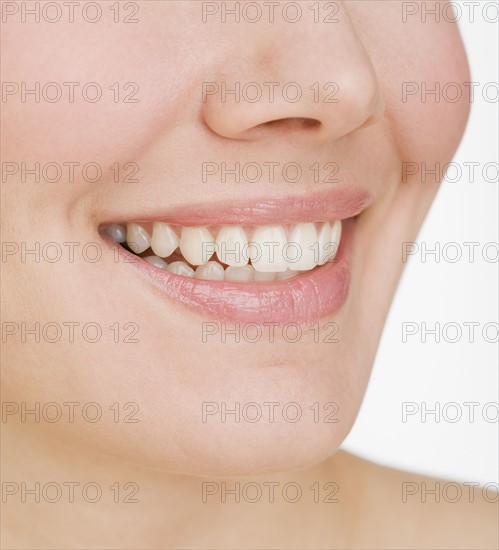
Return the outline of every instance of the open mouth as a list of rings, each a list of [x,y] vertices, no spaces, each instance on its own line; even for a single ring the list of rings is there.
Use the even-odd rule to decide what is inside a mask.
[[[101,234],[127,263],[135,267],[159,295],[180,303],[206,318],[257,323],[287,322],[308,323],[337,313],[347,299],[350,276],[350,254],[356,223],[356,216],[365,209],[369,198],[362,190],[336,190],[323,194],[268,200],[250,204],[195,206],[156,215],[152,212],[134,217],[120,216],[122,221],[104,223],[98,228]]]
[[[115,242],[158,269],[165,270],[180,276],[212,281],[251,282],[266,282],[291,279],[303,272],[309,272],[335,259],[340,245],[342,222],[337,220],[332,222],[307,222],[295,224],[249,227],[230,225],[217,227],[195,226],[175,226],[162,222],[113,224],[104,228],[104,233]]]

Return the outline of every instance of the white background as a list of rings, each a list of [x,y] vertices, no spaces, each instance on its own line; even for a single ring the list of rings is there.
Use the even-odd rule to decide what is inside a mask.
[[[472,22],[464,1],[454,2],[463,8],[459,24],[472,70],[471,81],[478,82],[469,123],[462,142],[453,160],[462,168],[462,176],[455,170],[447,172],[449,180],[444,182],[417,240],[420,246],[426,241],[428,250],[440,242],[439,263],[431,253],[424,257],[421,252],[409,259],[386,325],[368,390],[356,424],[343,445],[344,449],[379,463],[410,471],[463,482],[497,483],[499,479],[499,423],[493,421],[497,413],[497,405],[484,410],[485,404],[499,402],[498,343],[487,343],[481,333],[485,324],[498,321],[498,263],[484,261],[482,253],[487,242],[498,242],[498,188],[496,172],[492,167],[484,179],[481,171],[488,162],[498,163],[499,103],[485,101],[482,96],[483,84],[498,81],[498,24],[486,21],[496,17],[497,7],[491,6],[484,18],[479,7]],[[420,327],[423,321],[432,329],[436,324],[457,323],[462,330],[462,338],[454,343],[448,342],[457,334],[450,324],[447,333],[441,332],[440,343],[435,343],[435,336],[428,333],[424,344]],[[402,325],[405,321],[418,323],[419,332],[402,342]],[[470,181],[465,162],[479,162],[474,182]],[[464,242],[480,242],[476,248],[474,261],[470,261]],[[417,413],[407,416],[403,423],[403,402],[412,402]],[[473,344],[464,323],[478,322]],[[445,244],[457,242],[463,254],[461,260],[452,263],[458,249]],[[424,401],[429,410],[440,404],[440,414],[422,413]],[[470,419],[470,407],[465,402],[476,402],[474,421]],[[487,337],[492,340],[497,333],[490,327]],[[496,88],[488,89],[489,98],[494,99]],[[488,250],[489,258],[494,259],[493,247]],[[492,422],[484,420],[482,413],[487,413]],[[460,410],[462,418],[453,421]],[[481,0],[480,4],[498,4]],[[456,402],[460,409],[447,403]]]

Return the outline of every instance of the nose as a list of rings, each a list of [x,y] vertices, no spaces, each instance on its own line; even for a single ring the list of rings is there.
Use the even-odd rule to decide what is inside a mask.
[[[313,19],[300,21],[294,26],[285,21],[259,22],[256,27],[239,25],[237,37],[227,32],[227,42],[202,85],[202,116],[205,124],[218,136],[236,140],[253,140],[278,135],[317,141],[338,139],[354,131],[376,123],[384,114],[384,101],[372,63],[357,34],[343,4],[339,3],[337,22],[331,25],[314,23]],[[303,2],[303,14],[307,12],[308,2]]]

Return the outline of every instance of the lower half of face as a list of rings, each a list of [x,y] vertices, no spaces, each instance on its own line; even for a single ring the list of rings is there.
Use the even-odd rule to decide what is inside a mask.
[[[422,186],[414,176],[402,180],[402,163],[448,162],[460,138],[467,115],[467,105],[416,104],[411,107],[398,100],[401,81],[409,78],[400,62],[387,60],[386,44],[380,43],[366,11],[344,4],[351,15],[348,30],[338,47],[350,40],[362,41],[386,111],[370,124],[354,126],[353,110],[361,105],[345,98],[333,120],[343,120],[328,139],[318,138],[303,123],[308,111],[282,115],[265,112],[266,120],[250,124],[243,109],[227,113],[212,108],[207,119],[215,137],[197,120],[198,84],[211,76],[194,61],[201,50],[207,52],[207,64],[216,72],[234,42],[204,50],[217,31],[185,18],[181,8],[158,7],[145,20],[129,65],[137,79],[164,93],[165,81],[153,82],[153,75],[164,74],[162,47],[172,69],[163,77],[170,86],[174,75],[183,76],[167,97],[152,91],[132,114],[115,106],[79,107],[15,104],[6,116],[7,157],[13,159],[9,184],[3,186],[3,205],[10,205],[2,218],[4,305],[2,309],[3,339],[2,389],[8,421],[22,426],[39,416],[34,428],[79,446],[99,450],[138,464],[198,475],[239,475],[291,470],[314,465],[337,451],[359,411],[384,321],[404,263],[402,244],[414,239],[438,186]],[[290,161],[308,167],[334,160],[339,176],[319,186],[309,181],[292,186],[288,182],[243,184],[200,183],[200,160],[216,158],[233,165],[239,161]],[[411,76],[426,81],[447,70],[446,80],[466,80],[467,68],[456,29],[414,25],[410,31],[421,46]],[[123,167],[132,158],[142,172],[139,183],[116,183],[114,170],[93,184],[80,176],[57,184],[23,181],[21,163],[45,163],[50,158],[63,168],[68,161]],[[94,56],[103,51],[100,79],[116,69],[119,51],[108,46],[124,40],[112,26],[99,35],[78,65],[90,75]],[[390,2],[377,2],[373,20],[404,50],[403,33]],[[164,21],[175,39],[179,25],[192,30],[193,44],[179,61],[164,42]],[[74,71],[73,52],[79,31],[61,30],[68,48],[39,64]],[[39,70],[23,55],[6,67],[12,79]],[[252,36],[247,46],[256,52],[280,26]],[[258,128],[246,141],[225,120],[239,121],[241,132]],[[34,46],[45,37],[41,29],[28,31]],[[272,123],[274,118],[289,120],[285,125]],[[439,45],[437,64],[432,52]],[[308,64],[300,62],[294,74]],[[25,415],[27,407],[39,412]]]

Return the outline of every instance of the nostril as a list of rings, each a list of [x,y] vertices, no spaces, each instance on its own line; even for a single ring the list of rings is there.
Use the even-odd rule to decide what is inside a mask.
[[[281,119],[271,120],[259,125],[260,128],[272,128],[276,130],[290,131],[301,130],[306,130],[314,128],[317,128],[321,126],[321,122],[316,119],[300,117],[290,117]]]

